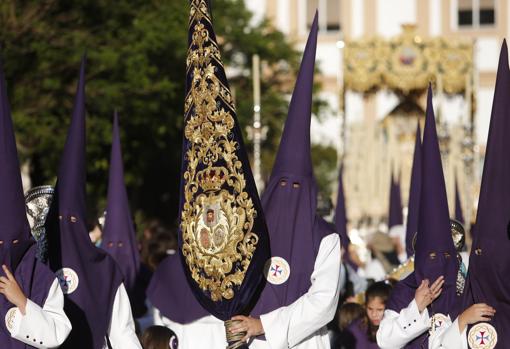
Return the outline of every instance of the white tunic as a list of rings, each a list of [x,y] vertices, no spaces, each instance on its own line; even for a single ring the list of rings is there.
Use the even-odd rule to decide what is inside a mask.
[[[134,321],[132,315],[129,298],[123,283],[121,283],[117,290],[114,301],[108,334],[109,339],[113,349],[121,348],[124,349],[143,349],[136,334]],[[108,348],[105,342],[104,349]]]
[[[336,312],[340,288],[340,266],[341,262],[340,241],[338,234],[330,234],[322,239],[314,266],[314,270],[311,276],[311,286],[307,292],[293,303],[287,306],[279,308],[269,313],[260,316],[265,333],[266,341],[254,339],[249,348],[256,349],[268,348],[273,349],[287,348],[304,349],[319,349],[330,348],[330,342],[326,326],[333,318]]]
[[[416,301],[413,299],[407,307],[403,309],[398,313],[392,310],[385,310],[383,320],[382,320],[377,333],[377,343],[381,349],[392,349],[401,348],[418,336],[429,330],[431,321],[427,308],[420,315]],[[458,318],[452,323],[448,315],[448,322],[429,337],[429,349],[434,349],[438,348],[447,349],[467,349],[466,329],[461,333],[459,329]]]
[[[170,328],[177,336],[179,343],[179,349],[194,349],[198,348],[219,349],[224,349],[227,345],[224,325],[222,321],[211,315],[199,319],[187,324],[181,324],[173,321],[161,315],[160,311],[154,307],[154,324]],[[194,297],[191,293],[189,296]]]
[[[35,348],[55,348],[61,345],[70,333],[72,326],[63,309],[64,303],[64,297],[56,278],[51,286],[44,304],[42,308],[28,298],[24,316],[18,308],[14,308],[7,313],[6,318],[6,326],[12,337]]]

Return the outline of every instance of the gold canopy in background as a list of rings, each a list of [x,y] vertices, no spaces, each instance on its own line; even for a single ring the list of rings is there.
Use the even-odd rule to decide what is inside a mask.
[[[436,38],[426,39],[416,35],[414,25],[404,25],[402,34],[392,39],[373,38],[347,42],[344,51],[344,89],[359,92],[366,93],[381,89],[387,89],[397,91],[406,94],[413,90],[425,90],[430,81],[443,80],[443,91],[449,94],[459,94],[465,92],[473,69],[473,43],[468,41],[454,41],[443,38]]]
[[[388,209],[390,178],[392,171],[401,181],[403,205],[407,205],[417,120],[424,117],[426,91],[430,81],[434,86],[434,100],[440,144],[451,211],[453,215],[455,177],[458,181],[466,221],[473,216],[473,199],[476,194],[474,182],[474,136],[475,92],[473,86],[473,40],[455,40],[443,38],[426,38],[416,35],[415,25],[404,25],[402,34],[388,39],[378,37],[347,41],[343,53],[343,88],[341,92],[341,107],[343,117],[341,161],[345,164],[344,178],[349,211],[350,229],[355,228],[364,236],[385,226]],[[363,100],[363,115],[346,115],[347,91],[357,93]],[[444,101],[451,97],[462,99],[463,107],[453,111],[454,115],[445,115]],[[396,102],[389,112],[378,112],[377,103],[387,98]]]

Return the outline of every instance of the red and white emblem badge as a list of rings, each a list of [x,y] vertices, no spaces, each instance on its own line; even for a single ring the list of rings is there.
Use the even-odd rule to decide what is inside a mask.
[[[63,293],[66,294],[70,294],[74,292],[77,288],[79,283],[79,279],[76,272],[70,268],[62,268],[55,273],[57,278],[59,282]]]
[[[448,316],[445,315],[441,313],[437,313],[432,316],[429,330],[429,334],[432,336],[435,332],[440,330],[444,328],[451,322]]]
[[[468,334],[468,344],[471,349],[493,349],[496,345],[498,340],[497,335],[495,328],[491,325],[487,323],[479,323],[471,328]]]
[[[265,263],[265,272],[266,278],[268,282],[275,285],[279,285],[285,283],[288,279],[290,275],[290,267],[286,260],[280,257],[272,257]]]

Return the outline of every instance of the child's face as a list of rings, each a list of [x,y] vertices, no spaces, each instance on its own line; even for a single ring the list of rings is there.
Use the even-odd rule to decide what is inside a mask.
[[[372,325],[379,326],[380,323],[383,317],[385,308],[385,305],[380,297],[375,297],[370,299],[367,303],[366,307],[367,315],[369,320]]]

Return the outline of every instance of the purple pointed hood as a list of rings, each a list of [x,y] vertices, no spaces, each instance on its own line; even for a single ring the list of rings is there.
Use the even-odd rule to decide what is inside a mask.
[[[410,187],[408,206],[408,211],[406,231],[406,250],[408,258],[414,255],[413,240],[418,230],[418,220],[420,203],[421,181],[422,172],[421,165],[421,134],[420,125],[418,121],[416,130],[414,154],[413,159]]]
[[[325,222],[316,214],[317,198],[317,189],[312,169],[310,139],[310,130],[313,80],[318,29],[318,16],[316,12],[307,42],[290,104],[287,118],[272,173],[265,192],[261,198],[269,230],[272,262],[267,264],[268,281],[252,313],[256,316],[290,304],[306,292],[310,286],[310,277],[321,240],[326,235],[334,232],[334,228]],[[287,268],[285,261],[290,269],[290,277],[275,281],[271,276],[280,275],[281,270]]]
[[[491,115],[483,173],[475,229],[470,257],[468,276],[466,281],[464,307],[477,303],[485,303],[495,308],[497,312],[489,323],[496,328],[498,335],[498,343],[496,348],[507,348],[510,344],[510,267],[510,241],[509,237],[510,199],[510,162],[508,156],[510,149],[510,140],[508,136],[510,132],[510,75],[507,44],[505,40],[501,48]]]
[[[465,224],[460,196],[460,191],[459,193],[457,178],[455,181],[455,220],[462,224]]]
[[[37,261],[35,244],[31,237],[29,224],[26,215],[20,169],[14,132],[7,92],[7,88],[2,65],[0,60],[0,157],[1,161],[0,172],[0,241],[0,263],[6,265],[14,275],[25,295],[39,306],[43,306],[50,287],[56,278],[46,266]],[[26,349],[26,344],[12,338],[5,325],[5,321],[0,321],[0,341],[2,348],[11,349]],[[8,310],[14,307],[4,295],[0,295],[0,318],[4,320]],[[3,270],[0,275],[4,276]]]
[[[424,279],[428,279],[432,282],[442,275],[446,278],[442,294],[434,303],[434,308],[436,312],[449,313],[452,295],[455,296],[455,287],[457,268],[456,250],[452,239],[446,190],[436,129],[434,113],[432,103],[432,91],[429,85],[426,118],[422,148],[422,174],[418,232],[416,245],[415,260],[415,270],[417,285]]]
[[[401,193],[399,180],[395,181],[392,173],[391,179],[390,190],[389,208],[388,219],[388,230],[394,226],[403,224],[403,218],[401,197]]]
[[[348,222],[346,212],[346,207],[344,191],[343,180],[343,167],[341,167],[339,173],[338,185],[337,198],[334,220],[337,231],[340,236],[341,245],[344,251],[343,260],[348,263],[357,271],[358,267],[350,258],[349,250],[350,240],[347,229],[347,224]]]
[[[9,250],[13,249],[13,254],[21,254],[19,258],[33,242],[30,231],[30,227],[27,219],[24,199],[23,190],[15,137],[8,98],[7,93],[7,88],[2,66],[0,61],[0,157],[1,161],[0,172],[0,239],[2,243],[0,246],[0,258],[9,253]]]
[[[274,163],[270,180],[285,174],[298,175],[304,177],[313,177],[313,170],[311,156],[311,149],[310,130],[312,107],[312,95],[317,42],[318,26],[318,13],[316,12],[304,51],[302,61],[289,106],[288,115],[286,120],[277,155]]]
[[[48,242],[48,264],[58,277],[65,295],[65,311],[72,323],[73,329],[61,348],[94,349],[101,349],[109,326],[115,294],[122,281],[122,274],[113,259],[104,251],[94,246],[89,237],[85,222],[86,218],[85,173],[86,168],[85,163],[85,57],[81,64],[79,81],[75,99],[72,119],[60,164],[54,196],[46,222],[46,230]]]
[[[427,100],[426,120],[425,124],[422,147],[422,173],[418,228],[415,257],[415,271],[403,280],[397,283],[387,304],[387,308],[398,312],[407,306],[414,297],[416,289],[423,279],[428,279],[432,284],[440,275],[444,276],[445,281],[441,295],[428,308],[430,316],[436,313],[448,314],[453,320],[457,315],[458,300],[456,294],[456,280],[458,265],[456,252],[451,235],[446,189],[442,167],[433,108],[432,103],[432,91],[429,85]],[[428,332],[425,333],[406,345],[406,348],[420,348],[428,342]]]
[[[102,238],[102,247],[114,258],[122,271],[124,276],[124,283],[130,295],[134,289],[137,275],[140,269],[140,258],[133,221],[132,220],[127,193],[124,181],[124,173],[118,121],[117,111],[115,112],[113,124],[112,141],[110,164],[107,205],[105,221]]]

